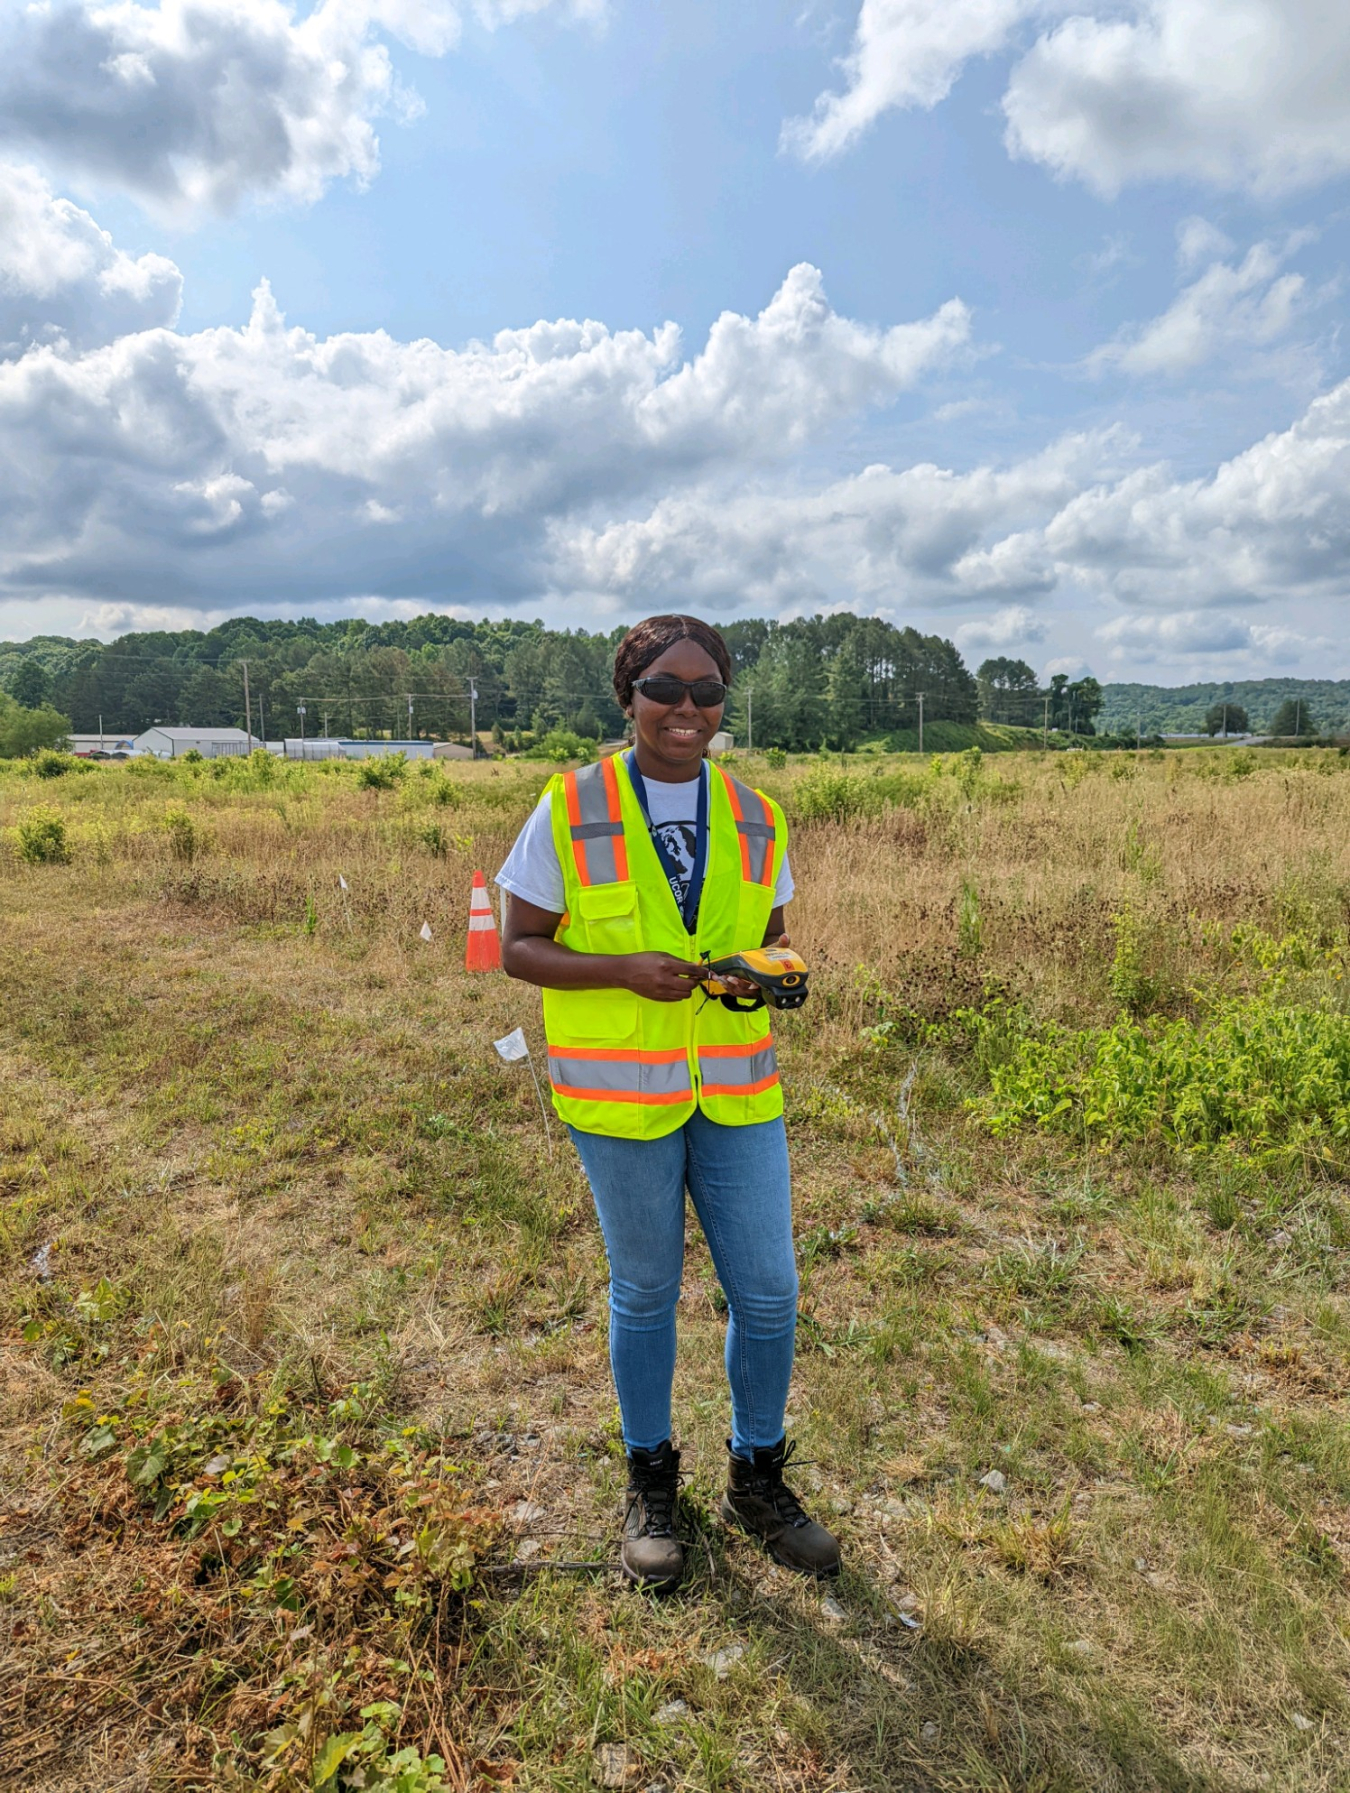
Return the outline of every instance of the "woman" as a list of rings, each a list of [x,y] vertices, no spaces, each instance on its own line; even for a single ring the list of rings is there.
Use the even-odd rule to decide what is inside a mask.
[[[764,1009],[736,1011],[701,990],[701,960],[783,939],[783,907],[792,894],[782,810],[706,760],[706,746],[720,724],[732,666],[719,632],[690,616],[657,616],[632,628],[616,652],[613,687],[636,735],[633,751],[554,778],[496,879],[509,894],[502,960],[509,975],[542,986],[554,1105],[569,1128],[594,1195],[610,1267],[610,1350],[628,1460],[621,1562],[629,1581],[664,1590],[676,1585],[684,1566],[674,1523],[680,1459],[670,1437],[676,1306],[682,1280],[686,1187],[702,1224],[730,1310],[725,1356],[733,1409],[724,1518],[763,1539],[777,1560],[804,1573],[828,1576],[840,1568],[837,1541],[807,1516],[785,1481],[784,1415],[793,1357],[797,1289],[781,1091]]]

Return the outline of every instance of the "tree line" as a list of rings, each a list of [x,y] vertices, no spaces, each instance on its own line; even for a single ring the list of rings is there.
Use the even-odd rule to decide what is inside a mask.
[[[232,619],[209,631],[145,631],[107,643],[50,636],[0,645],[0,757],[32,750],[65,732],[138,732],[154,724],[244,727],[244,670],[247,665],[252,727],[257,734],[466,738],[474,708],[477,725],[509,742],[559,729],[593,739],[614,738],[624,726],[610,686],[613,651],[625,628],[602,632],[547,628],[540,620],[469,621],[432,614],[394,622]],[[1005,657],[987,658],[972,675],[952,641],[881,620],[844,613],[785,622],[746,618],[723,626],[735,669],[727,722],[739,741],[794,750],[847,749],[896,734],[913,738],[919,722],[996,723],[1089,737],[1104,728],[1133,737],[1137,716],[1145,734],[1158,730],[1160,689],[1113,686],[1057,673],[1044,685],[1027,662]],[[1327,724],[1326,685],[1315,708],[1286,680],[1257,685],[1189,688],[1183,695],[1196,712],[1192,727],[1233,734],[1252,726],[1277,734],[1308,734]]]
[[[105,644],[44,636],[22,644],[0,644],[0,687],[25,710],[49,709],[67,718],[72,732],[140,731],[154,724],[244,727],[244,667],[255,734],[462,737],[469,730],[473,691],[477,725],[507,739],[561,728],[594,739],[613,738],[624,726],[611,686],[613,652],[625,628],[604,632],[549,629],[540,621],[469,622],[431,613],[413,620],[373,624],[355,618],[334,623],[235,618],[209,631],[140,631]],[[980,712],[980,688],[951,641],[874,619],[844,614],[782,623],[751,618],[723,627],[735,668],[727,722],[740,739],[791,750],[840,749],[918,725],[921,704],[925,721],[975,722]]]
[[[1048,729],[1087,736],[1097,733],[1097,720],[1105,701],[1104,689],[1094,677],[1086,676],[1074,682],[1061,672],[1054,675],[1043,689],[1033,668],[1020,659],[997,657],[984,660],[976,674],[981,716],[986,721],[1014,726]]]
[[[1108,685],[1101,727],[1131,734],[1138,725],[1144,733],[1229,735],[1251,733],[1281,737],[1339,734],[1350,728],[1350,680],[1279,678],[1214,682],[1168,687],[1124,683]]]

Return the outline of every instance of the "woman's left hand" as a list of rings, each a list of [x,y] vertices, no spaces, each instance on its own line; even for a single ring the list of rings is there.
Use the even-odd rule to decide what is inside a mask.
[[[757,994],[759,987],[749,980],[727,976],[722,979],[729,993],[738,997],[751,997]],[[790,937],[785,933],[781,933],[775,941],[765,941],[765,945],[775,945],[780,948],[787,948],[790,944]]]

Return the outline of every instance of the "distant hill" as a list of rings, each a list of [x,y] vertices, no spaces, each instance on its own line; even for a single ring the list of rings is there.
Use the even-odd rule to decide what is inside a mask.
[[[1097,721],[1100,732],[1133,732],[1138,717],[1144,733],[1198,733],[1204,730],[1206,712],[1213,703],[1229,700],[1246,708],[1254,732],[1263,732],[1286,697],[1303,700],[1318,729],[1329,732],[1350,732],[1350,680],[1271,679],[1219,682],[1170,687],[1127,683],[1103,685],[1104,707]]]

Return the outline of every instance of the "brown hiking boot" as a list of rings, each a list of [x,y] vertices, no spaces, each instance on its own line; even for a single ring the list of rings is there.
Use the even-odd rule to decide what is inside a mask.
[[[836,1576],[841,1568],[839,1545],[833,1535],[807,1515],[782,1475],[795,1449],[783,1440],[777,1446],[755,1449],[753,1462],[733,1454],[728,1440],[728,1485],[720,1507],[724,1519],[764,1541],[775,1561],[798,1572],[818,1577]]]
[[[629,1479],[623,1506],[624,1542],[621,1549],[621,1568],[629,1581],[661,1593],[673,1589],[681,1578],[684,1565],[684,1550],[674,1531],[675,1506],[679,1485],[679,1454],[667,1440],[654,1451],[631,1450],[628,1454]]]

